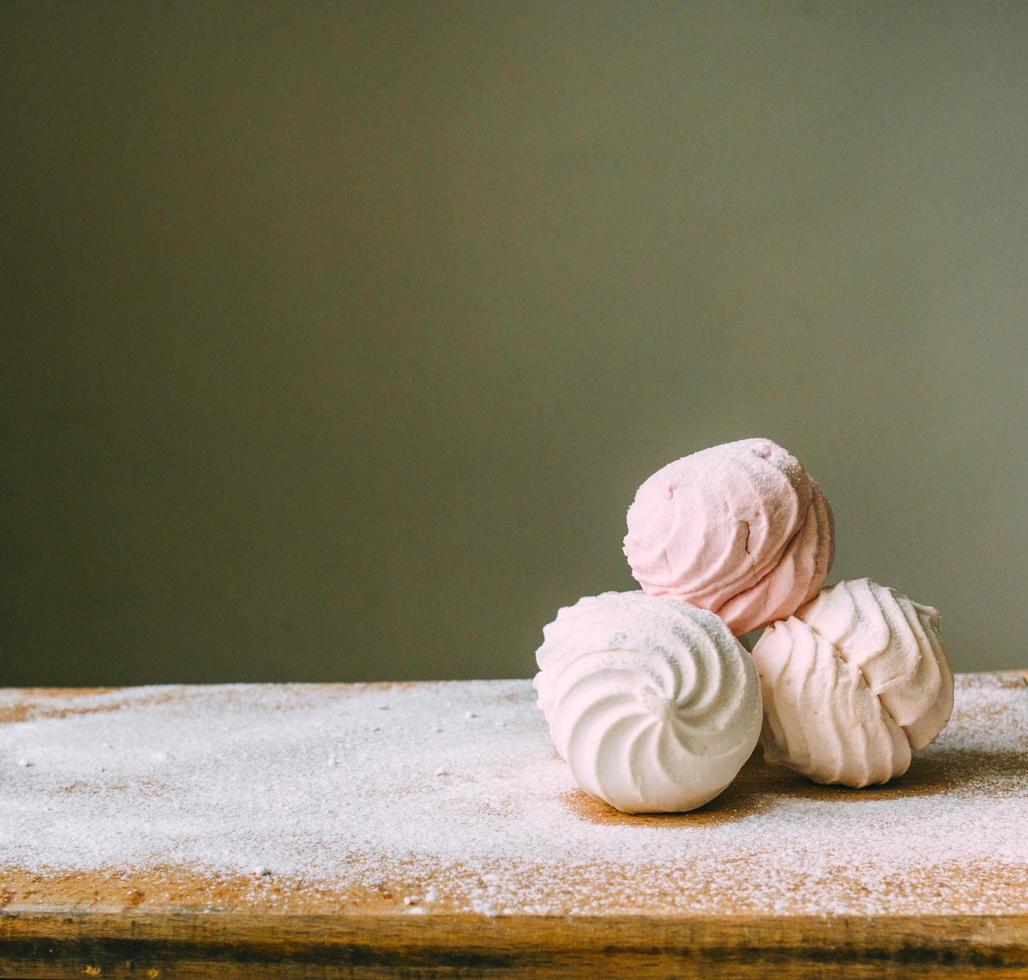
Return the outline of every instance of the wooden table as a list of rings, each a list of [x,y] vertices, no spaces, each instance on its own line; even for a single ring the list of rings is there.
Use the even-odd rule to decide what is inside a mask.
[[[0,800],[23,815],[7,826],[0,808],[0,977],[244,977],[585,975],[696,976],[932,975],[975,972],[1028,977],[1028,866],[1015,847],[993,863],[978,855],[964,864],[926,863],[923,875],[908,871],[876,896],[860,897],[861,869],[814,876],[791,900],[789,881],[717,892],[703,841],[723,849],[754,834],[756,858],[739,871],[726,853],[724,876],[778,874],[794,866],[778,852],[801,846],[803,834],[863,811],[932,848],[905,823],[937,812],[944,828],[956,806],[977,814],[968,835],[988,833],[991,819],[1009,821],[1024,805],[1026,673],[959,676],[955,718],[940,740],[917,758],[908,776],[889,787],[857,791],[817,787],[753,759],[720,799],[689,816],[627,817],[566,788],[555,795],[564,771],[547,748],[544,728],[526,681],[438,685],[307,685],[93,691],[0,691]],[[189,806],[189,768],[161,777],[99,781],[133,762],[126,750],[98,775],[69,782],[59,766],[108,752],[121,736],[145,740],[150,714],[182,726],[184,745],[204,744],[190,725],[222,719],[211,744],[228,744],[233,718],[282,720],[282,732],[295,731],[302,717],[342,719],[338,740],[390,736],[388,723],[369,725],[374,710],[391,719],[413,754],[409,726],[437,711],[456,717],[432,750],[440,758],[474,731],[486,760],[512,755],[511,785],[524,793],[531,782],[516,767],[535,765],[542,785],[520,827],[537,812],[570,841],[554,842],[566,864],[505,857],[490,874],[490,895],[505,895],[499,908],[480,905],[481,868],[446,866],[446,851],[428,876],[417,862],[385,864],[378,878],[331,872],[331,854],[317,865],[317,876],[239,867],[238,839],[227,836],[225,867],[204,867],[182,860],[192,846],[175,822],[176,791]],[[106,858],[81,859],[80,866],[44,867],[74,835],[49,820],[79,800],[84,808],[136,805],[163,778],[169,805],[169,860],[111,861],[119,841],[97,842]],[[426,774],[422,798],[481,808],[472,786],[480,771],[461,772],[462,749],[448,769]],[[647,833],[664,866],[576,864],[574,857],[608,841],[629,855]],[[325,770],[306,775],[320,786],[349,785],[333,757]],[[175,764],[145,745],[155,773]],[[25,802],[39,805],[39,831],[24,816]],[[431,902],[404,899],[414,879],[418,896],[439,892]],[[995,808],[982,787],[998,787]],[[111,740],[81,745],[99,731]],[[512,819],[497,803],[496,821]],[[503,875],[522,876],[516,889]],[[246,746],[246,728],[232,744]],[[25,750],[39,758],[12,758]],[[473,824],[482,833],[484,811]]]

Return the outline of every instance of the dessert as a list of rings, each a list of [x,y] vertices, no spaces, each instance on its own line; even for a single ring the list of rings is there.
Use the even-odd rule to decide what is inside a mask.
[[[751,657],[716,615],[683,602],[648,596],[642,592],[608,592],[560,610],[556,619],[544,628],[544,643],[536,653],[539,670],[534,682],[554,746],[583,790],[626,812],[662,812],[691,810],[714,798],[731,782],[756,745],[762,720],[760,687]]]
[[[834,552],[834,519],[827,499],[796,458],[769,439],[753,438],[716,446],[671,462],[642,483],[627,514],[628,531],[623,548],[635,579],[650,596],[672,596],[718,614],[737,636],[789,615],[819,592],[831,566]]]
[[[860,787],[885,782],[908,771],[912,752],[926,746],[946,725],[953,707],[953,676],[949,660],[939,637],[939,612],[866,578],[841,582],[828,588],[786,620],[770,625],[752,650],[761,682],[766,717],[762,737],[766,761],[791,768],[818,782]]]

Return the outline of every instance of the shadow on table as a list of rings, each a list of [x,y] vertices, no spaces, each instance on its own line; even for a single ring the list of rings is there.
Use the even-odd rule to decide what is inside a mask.
[[[993,752],[971,749],[941,748],[915,757],[907,773],[885,785],[860,789],[818,785],[791,771],[768,766],[763,762],[758,749],[742,769],[734,782],[717,798],[699,809],[683,814],[625,814],[579,790],[568,792],[562,798],[566,806],[580,818],[596,824],[658,826],[711,826],[731,822],[766,811],[784,797],[843,805],[854,803],[930,796],[959,791],[981,783],[1023,777],[1025,758],[1017,752]]]

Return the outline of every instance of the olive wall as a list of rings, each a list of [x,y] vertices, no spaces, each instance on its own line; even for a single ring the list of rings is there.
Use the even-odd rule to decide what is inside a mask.
[[[713,443],[767,434],[797,453],[831,496],[839,530],[834,578],[869,575],[941,608],[945,635],[959,669],[1023,667],[1028,317],[1028,3],[983,3],[52,3],[7,1],[0,8],[3,248],[3,522],[0,685],[111,684],[178,681],[377,679],[530,675],[542,624],[581,594],[632,587],[621,551],[625,511],[639,482],[664,462]]]

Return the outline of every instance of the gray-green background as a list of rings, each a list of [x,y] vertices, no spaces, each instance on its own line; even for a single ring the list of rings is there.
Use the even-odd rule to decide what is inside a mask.
[[[5,3],[0,7],[0,96],[2,100],[3,504],[0,683],[20,685],[529,675],[542,624],[578,595],[632,585],[620,551],[625,511],[637,484],[663,462],[719,441],[765,433],[795,451],[829,492],[838,521],[836,577],[869,575],[940,607],[953,658],[962,670],[1024,665],[1028,256],[1028,3],[794,3]]]

